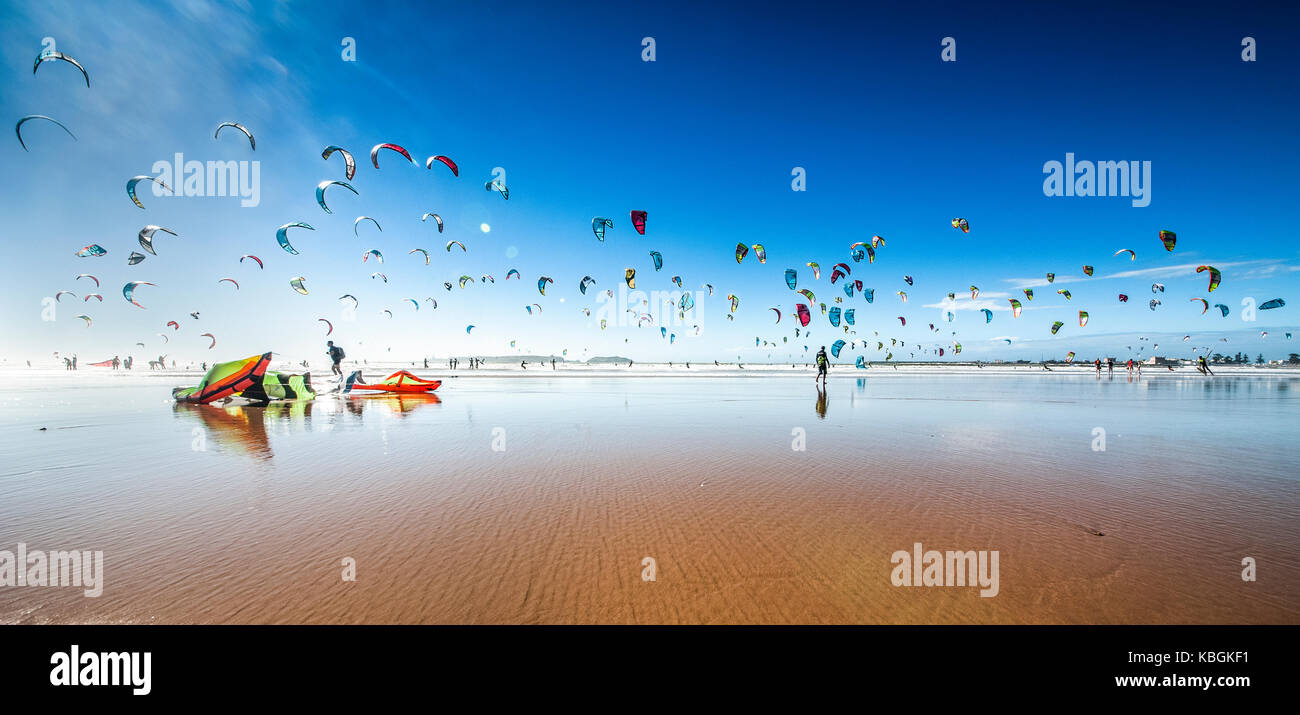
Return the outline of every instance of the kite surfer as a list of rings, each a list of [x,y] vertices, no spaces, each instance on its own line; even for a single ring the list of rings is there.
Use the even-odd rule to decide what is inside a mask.
[[[825,346],[821,346],[815,358],[817,369],[817,374],[815,378],[816,383],[819,379],[824,386],[828,372],[828,358],[825,350]]]
[[[332,361],[332,366],[331,368],[332,374],[342,377],[341,362],[345,357],[345,354],[341,347],[334,345],[333,341],[327,341],[327,353]]]

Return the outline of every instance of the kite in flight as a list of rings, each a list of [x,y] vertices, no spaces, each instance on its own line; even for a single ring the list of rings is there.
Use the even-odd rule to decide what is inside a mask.
[[[253,151],[255,151],[256,147],[255,139],[251,132],[246,127],[241,124],[233,122],[222,122],[216,129],[214,133],[214,139],[218,138],[221,129],[225,127],[231,127],[243,133],[247,138]]]

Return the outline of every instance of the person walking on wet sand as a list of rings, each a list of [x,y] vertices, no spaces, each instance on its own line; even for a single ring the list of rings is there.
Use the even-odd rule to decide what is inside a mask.
[[[1100,358],[1096,358],[1094,362],[1096,370],[1097,377],[1099,378],[1101,374],[1101,363]]]
[[[345,357],[345,354],[341,347],[337,346],[331,341],[327,341],[327,353],[332,362],[331,370],[332,374],[342,377],[341,362]]]
[[[817,374],[815,378],[816,383],[819,379],[824,386],[828,373],[829,361],[825,350],[825,346],[821,346],[816,356],[815,360],[817,367]]]

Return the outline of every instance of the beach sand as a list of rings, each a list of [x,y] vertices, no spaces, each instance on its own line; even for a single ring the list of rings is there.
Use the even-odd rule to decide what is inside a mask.
[[[1147,369],[1143,381],[1037,368],[836,369],[823,399],[807,372],[771,367],[763,380],[691,375],[647,365],[645,374],[515,374],[459,371],[434,397],[331,398],[264,408],[173,406],[168,388],[194,379],[171,374],[11,370],[15,386],[0,400],[0,548],[104,550],[105,593],[88,599],[76,588],[0,587],[0,623],[1300,623],[1300,492],[1297,481],[1300,371],[1240,368],[1207,380],[1185,368],[1174,374]],[[927,549],[999,551],[999,592],[985,599],[972,587],[901,587],[891,584],[892,553]],[[1258,563],[1258,581],[1242,581],[1242,559]],[[344,558],[356,559],[356,581],[342,580]],[[647,556],[657,564],[654,581],[643,580]],[[1105,430],[1105,451],[1095,450],[1098,428]],[[414,372],[444,378],[445,369]]]

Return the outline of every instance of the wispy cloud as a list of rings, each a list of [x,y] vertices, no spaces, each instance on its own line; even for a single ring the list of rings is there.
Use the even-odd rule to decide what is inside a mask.
[[[1175,265],[1100,274],[1093,277],[1079,276],[1057,276],[1053,284],[1065,284],[1086,281],[1133,278],[1166,278],[1193,273],[1201,263],[1187,263]],[[1219,263],[1213,264],[1221,270],[1242,267],[1253,267],[1250,271],[1233,277],[1239,280],[1264,277],[1278,273],[1300,270],[1300,266],[1288,266],[1278,259],[1260,259],[1256,260]],[[1050,285],[1044,276],[1039,278],[1007,278],[1002,280],[1018,288],[1035,288]]]

